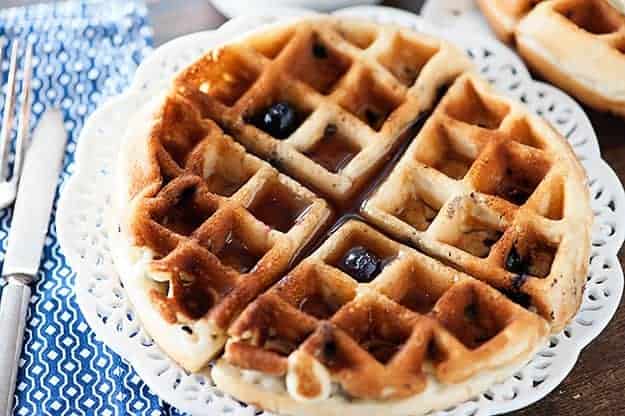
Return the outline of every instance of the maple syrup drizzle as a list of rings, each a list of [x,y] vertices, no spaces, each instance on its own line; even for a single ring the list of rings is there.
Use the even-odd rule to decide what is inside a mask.
[[[262,256],[257,255],[251,251],[245,243],[237,236],[231,233],[227,236],[225,244],[218,254],[220,261],[225,265],[232,268],[240,273],[246,273],[253,269]]]
[[[306,297],[301,300],[298,307],[301,311],[316,318],[321,320],[330,318],[334,314],[338,308],[326,301],[322,295],[317,293]]]
[[[276,184],[272,186],[252,203],[249,210],[254,216],[268,226],[274,229],[284,233],[288,232],[308,211],[310,207],[310,201],[293,194],[284,186]]]
[[[409,146],[416,137],[427,120],[431,112],[425,112],[418,117],[416,121],[403,132],[398,139],[395,146],[377,166],[369,181],[359,189],[355,190],[354,196],[343,203],[331,203],[334,215],[327,225],[314,236],[309,243],[294,256],[289,266],[289,270],[303,259],[311,254],[341,226],[348,221],[352,219],[365,221],[360,212],[363,205],[378,188],[381,184],[389,175]],[[305,183],[306,186],[312,189],[316,193],[322,195],[324,194],[309,183]]]
[[[417,118],[398,138],[394,146],[382,160],[377,163],[369,181],[359,188],[352,191],[355,196],[342,203],[331,203],[334,215],[332,219],[316,233],[300,251],[294,255],[284,275],[288,274],[293,267],[319,247],[338,228],[351,219],[364,220],[360,213],[362,206],[388,176],[414,139],[415,139],[432,112],[428,111],[420,114]],[[251,204],[250,212],[267,225],[282,232],[286,232],[306,215],[311,206],[310,202],[293,195],[283,185],[276,185]],[[246,273],[253,269],[261,256],[251,252],[247,245],[235,235],[229,235],[226,244],[218,255],[223,263],[241,273]],[[335,307],[319,296],[304,298],[298,308],[320,319],[328,319],[335,313]],[[195,292],[198,281],[186,288],[183,298],[190,301],[191,309],[184,312],[194,315],[199,315],[201,311],[209,309],[214,301],[211,293],[198,296],[201,292]],[[224,178],[215,178],[214,187],[226,195],[235,192],[240,185]],[[400,345],[387,345],[385,341],[378,352],[373,353],[379,361],[388,361],[399,349]],[[450,85],[439,87],[438,96],[431,109],[436,107]],[[319,195],[325,195],[309,183],[302,181],[304,185]],[[279,171],[283,170],[277,160],[269,160]],[[383,268],[392,258],[383,258]],[[192,294],[193,300],[187,298]],[[178,305],[180,310],[184,305]],[[227,126],[222,126],[226,130]]]
[[[326,128],[322,138],[311,150],[306,153],[308,157],[331,172],[338,173],[357,155],[360,150],[357,146],[351,143],[338,132],[336,126],[329,124]]]
[[[354,197],[341,204],[333,203],[333,209],[334,215],[332,220],[311,239],[308,244],[293,257],[286,273],[307,256],[319,247],[333,232],[350,219],[363,220],[360,211],[364,203],[388,176],[409,146],[416,137],[427,120],[430,113],[428,112],[420,115],[416,121],[401,134],[394,147],[376,166],[370,180],[359,189],[354,191]],[[310,207],[309,201],[299,200],[290,193],[281,184],[273,187],[253,202],[250,211],[260,220],[269,226],[282,232],[286,232],[303,217]],[[234,235],[230,235],[226,244],[219,254],[220,260],[241,273],[248,273],[256,264],[260,257],[250,251],[246,244]],[[334,308],[322,299],[313,296],[309,299],[304,299],[299,307],[307,312],[321,319],[326,319],[334,313]],[[216,184],[219,188],[223,187],[223,193],[229,193],[235,191],[234,184],[224,182]],[[321,195],[324,195],[308,183],[306,185]],[[385,354],[380,358],[384,360],[395,354]],[[201,310],[210,305],[202,305]]]

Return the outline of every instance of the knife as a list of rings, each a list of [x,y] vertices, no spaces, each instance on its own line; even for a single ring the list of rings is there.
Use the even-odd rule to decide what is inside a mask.
[[[2,273],[7,282],[0,300],[0,416],[10,415],[14,396],[18,361],[20,357],[22,348],[26,315],[31,294],[31,284],[38,279],[38,272],[44,241],[47,231],[58,178],[62,163],[67,137],[60,110],[48,110],[43,115],[33,135],[32,144],[27,153],[19,185]]]

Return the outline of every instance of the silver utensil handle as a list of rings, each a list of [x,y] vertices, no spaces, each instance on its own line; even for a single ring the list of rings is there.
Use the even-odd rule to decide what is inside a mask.
[[[0,416],[9,416],[12,411],[18,365],[22,349],[27,310],[31,293],[30,283],[32,278],[25,276],[10,276],[3,291],[0,301]]]

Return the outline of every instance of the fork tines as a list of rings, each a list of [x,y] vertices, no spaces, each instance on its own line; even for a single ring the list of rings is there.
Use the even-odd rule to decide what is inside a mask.
[[[24,53],[21,98],[21,104],[15,149],[15,158],[13,172],[9,180],[7,156],[11,134],[13,128],[16,99],[16,90],[18,63],[18,55],[20,52],[20,44],[19,40],[14,40],[11,47],[9,71],[8,77],[5,102],[0,133],[0,182],[9,181],[16,186],[20,174],[26,147],[26,135],[28,134],[30,117],[30,100],[32,69],[32,44],[27,41]]]

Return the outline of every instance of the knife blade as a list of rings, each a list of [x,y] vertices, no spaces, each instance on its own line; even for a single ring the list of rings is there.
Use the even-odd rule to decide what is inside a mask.
[[[8,244],[2,271],[2,275],[23,274],[36,277],[42,253],[42,249],[48,225],[67,137],[64,127],[61,113],[57,110],[48,110],[42,117],[34,132],[32,143],[27,153],[20,182],[8,239]]]
[[[21,353],[26,316],[31,292],[30,284],[37,279],[39,266],[64,153],[67,137],[61,113],[57,110],[48,110],[42,117],[34,132],[31,146],[27,153],[20,180],[2,273],[8,284],[4,289],[0,301],[0,416],[11,415],[15,387],[18,361]]]

